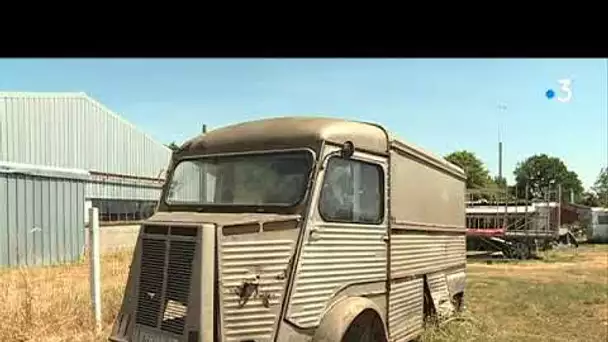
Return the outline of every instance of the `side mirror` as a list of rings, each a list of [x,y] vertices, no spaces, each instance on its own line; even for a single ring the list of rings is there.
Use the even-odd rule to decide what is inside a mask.
[[[341,154],[342,158],[346,159],[350,159],[354,153],[355,149],[354,144],[350,141],[346,141],[343,145],[341,150]]]

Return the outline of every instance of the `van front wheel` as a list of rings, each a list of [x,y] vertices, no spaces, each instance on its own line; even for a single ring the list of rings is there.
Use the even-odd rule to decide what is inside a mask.
[[[375,311],[368,309],[360,313],[352,322],[342,338],[341,342],[386,342],[385,332],[382,320]]]

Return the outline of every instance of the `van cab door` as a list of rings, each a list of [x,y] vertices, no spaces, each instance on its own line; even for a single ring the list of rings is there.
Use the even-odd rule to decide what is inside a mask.
[[[387,230],[388,224],[386,187],[388,162],[386,157],[356,151],[351,158],[346,159],[337,154],[324,158],[322,168],[317,179],[301,252],[285,318],[300,328],[314,328],[318,325],[322,315],[329,305],[345,296],[376,295],[381,308],[386,305],[387,253]],[[333,146],[325,150],[324,156],[340,149]]]

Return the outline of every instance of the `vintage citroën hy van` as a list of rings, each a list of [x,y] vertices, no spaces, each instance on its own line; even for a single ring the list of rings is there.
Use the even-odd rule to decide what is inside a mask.
[[[214,130],[188,141],[174,153],[158,208],[154,215],[142,224],[135,250],[122,304],[109,339],[113,341],[182,341],[186,342],[307,341],[407,341],[418,337],[424,328],[427,317],[449,317],[462,307],[465,284],[465,176],[462,170],[446,161],[391,136],[384,128],[374,124],[326,118],[285,117],[248,122]]]

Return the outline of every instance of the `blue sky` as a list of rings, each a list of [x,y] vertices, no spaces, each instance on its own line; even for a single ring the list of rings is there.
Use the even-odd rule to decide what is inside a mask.
[[[199,133],[203,122],[211,128],[245,120],[287,115],[318,115],[351,118],[381,123],[406,140],[441,155],[460,149],[472,150],[481,158],[493,174],[497,174],[497,137],[500,117],[504,147],[503,173],[512,181],[512,172],[517,162],[537,153],[545,153],[562,158],[569,168],[577,173],[587,188],[593,183],[602,167],[608,162],[608,97],[606,61],[599,59],[270,59],[78,59],[51,60],[3,59],[0,63],[0,91],[84,91],[162,142],[181,141]],[[557,80],[571,78],[573,97],[568,104],[545,98],[546,89],[560,89]],[[499,111],[499,103],[506,104],[506,111]]]

